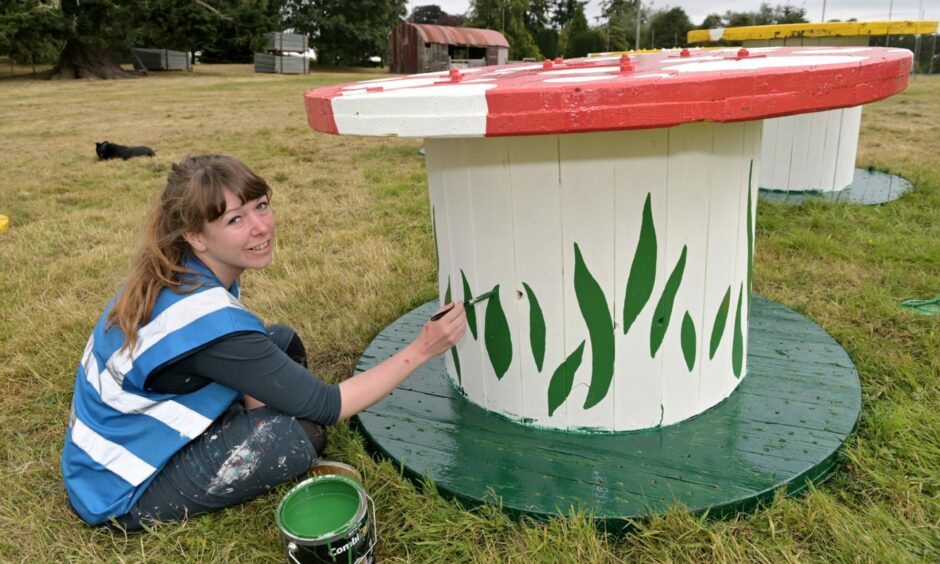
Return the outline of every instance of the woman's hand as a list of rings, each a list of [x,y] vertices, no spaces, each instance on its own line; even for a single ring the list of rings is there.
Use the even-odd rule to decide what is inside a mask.
[[[466,316],[462,301],[442,307],[439,312],[451,309],[438,320],[427,322],[416,339],[406,347],[381,363],[339,384],[341,399],[341,408],[339,420],[344,420],[380,400],[393,390],[421,365],[434,356],[445,352],[460,340],[466,329]]]
[[[428,359],[445,352],[459,342],[466,330],[466,315],[463,301],[447,305],[440,309],[437,314],[450,309],[444,316],[435,321],[428,321],[419,336],[415,339],[414,343],[418,348],[419,354]]]

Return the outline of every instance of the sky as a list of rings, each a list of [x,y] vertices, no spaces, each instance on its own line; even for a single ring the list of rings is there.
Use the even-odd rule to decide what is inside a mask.
[[[892,20],[917,20],[921,19],[934,20],[940,19],[940,3],[935,0],[826,0],[813,0],[795,1],[788,2],[794,6],[806,8],[806,18],[811,22],[822,21],[824,3],[826,20],[836,19],[845,20],[854,17],[861,21]],[[708,14],[729,11],[757,11],[762,0],[721,0],[717,2],[704,2],[700,0],[659,0],[652,2],[644,1],[644,6],[652,5],[654,9],[669,7],[682,7],[695,25],[700,24]],[[409,0],[408,4],[409,14],[416,5],[438,4],[445,12],[452,14],[464,14],[468,9],[470,0]],[[590,0],[586,6],[585,12],[591,25],[598,23],[594,20],[601,15],[601,0]],[[763,0],[772,6],[789,3],[785,0]]]

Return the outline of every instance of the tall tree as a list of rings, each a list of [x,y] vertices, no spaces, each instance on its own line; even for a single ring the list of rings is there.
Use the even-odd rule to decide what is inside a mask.
[[[291,28],[311,36],[316,47],[319,62],[334,65],[352,66],[369,65],[371,57],[376,56],[386,60],[388,37],[392,29],[401,23],[407,11],[407,0],[287,0],[287,22]]]
[[[570,21],[560,34],[559,47],[565,58],[581,57],[593,52],[603,51],[605,38],[599,30],[591,28],[588,24],[584,12],[583,5],[579,5]]]
[[[121,78],[134,76],[120,67],[119,61],[128,59],[131,46],[163,47],[190,51],[222,44],[235,51],[250,60],[251,51],[263,42],[263,33],[280,29],[282,0],[201,0],[183,3],[165,0],[13,0],[0,13],[0,33],[5,38],[12,37],[20,46],[14,49],[24,49],[23,41],[33,50],[51,44],[57,46],[56,66],[49,74],[49,78]],[[14,28],[12,15],[17,15]]]
[[[583,16],[584,10],[584,6],[588,2],[585,0],[553,0],[552,22],[557,29],[562,29],[568,25],[579,11]]]
[[[62,21],[57,7],[41,0],[0,0],[0,52],[21,63],[54,63],[62,46],[60,40]]]
[[[681,8],[676,7],[668,10],[661,10],[653,13],[650,19],[650,47],[655,48],[685,47],[687,43],[687,34],[693,27],[686,12]]]
[[[526,58],[540,58],[541,54],[532,36],[526,26],[526,17],[529,6],[529,0],[471,0],[467,25],[471,27],[485,28],[500,31],[506,38],[510,45],[509,58],[515,60]]]
[[[554,58],[558,55],[558,31],[553,27],[552,18],[552,12],[553,0],[530,0],[525,20],[525,26],[543,57]]]
[[[433,4],[427,5],[416,6],[406,20],[412,23],[437,24],[439,19],[446,14],[439,5]]]
[[[466,18],[462,15],[456,14],[449,14],[441,9],[439,5],[428,5],[416,6],[406,20],[412,23],[440,25],[456,27],[460,27],[466,22]]]
[[[92,78],[96,79],[125,78],[132,76],[121,68],[115,55],[125,53],[128,47],[124,41],[128,31],[137,23],[142,3],[133,1],[117,3],[106,0],[62,0],[60,4],[64,36],[64,45],[55,69],[50,73],[50,78],[57,79]]]

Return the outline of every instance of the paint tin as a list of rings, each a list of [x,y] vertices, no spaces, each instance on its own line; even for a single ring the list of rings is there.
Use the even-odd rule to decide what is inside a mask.
[[[301,564],[324,563],[371,564],[374,560],[374,551],[377,535],[374,503],[359,482],[342,475],[328,474],[308,478],[290,490],[279,504],[276,514],[276,520],[283,538],[288,562]]]

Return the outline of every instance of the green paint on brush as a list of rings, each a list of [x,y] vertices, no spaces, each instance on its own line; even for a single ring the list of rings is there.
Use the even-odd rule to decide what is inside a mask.
[[[748,295],[752,287],[753,264],[754,244],[753,210],[752,195],[752,184],[753,158],[750,162],[748,185],[748,191],[747,214],[746,222],[748,249],[747,279]]]
[[[512,359],[512,342],[508,322],[501,304],[497,285],[493,290],[493,295],[486,301],[484,336],[485,346],[492,366],[498,379],[502,378],[508,370]]]
[[[456,346],[450,348],[458,379],[458,387],[462,387],[462,379],[460,362],[458,352]],[[444,305],[450,304],[452,300],[450,276],[448,277],[448,282],[444,300],[445,304]]]
[[[689,371],[692,371],[695,363],[696,347],[696,332],[694,323],[688,311],[684,315],[681,327],[681,345],[684,358]]]
[[[585,341],[582,341],[575,351],[565,359],[553,373],[548,390],[548,413],[551,417],[556,409],[566,400],[570,393],[573,385],[574,374],[581,365]]]
[[[669,325],[675,298],[681,283],[687,256],[687,246],[684,245],[678,260],[664,287],[663,292],[655,309],[651,325],[650,344],[651,357],[655,357],[662,343]]]
[[[587,268],[576,242],[574,246],[575,256],[574,279],[575,292],[579,307],[588,329],[592,355],[592,376],[584,408],[589,409],[604,399],[608,392],[613,377],[615,353],[613,319],[603,290]]]
[[[637,317],[649,300],[654,286],[656,270],[657,254],[657,240],[651,210],[651,195],[648,193],[644,206],[640,234],[630,272],[628,278],[623,313],[623,333],[627,333]]]
[[[739,295],[736,310],[734,329],[732,352],[732,366],[735,377],[740,379],[743,365],[743,344],[742,321],[743,283],[739,291]]]
[[[475,306],[466,307],[466,314],[467,324],[474,340],[477,340],[478,335],[477,330],[477,319],[475,310]],[[473,297],[468,281],[463,270],[461,268],[460,272],[462,280],[463,292],[463,298],[464,302],[470,301]]]
[[[542,371],[544,360],[546,344],[546,328],[543,313],[536,296],[528,284],[524,283],[523,284],[530,305],[529,318],[529,323],[530,343],[533,356],[539,373]]]
[[[730,304],[730,285],[723,298],[716,315],[713,325],[710,342],[709,359],[713,359],[720,343],[722,339],[728,316]]]

